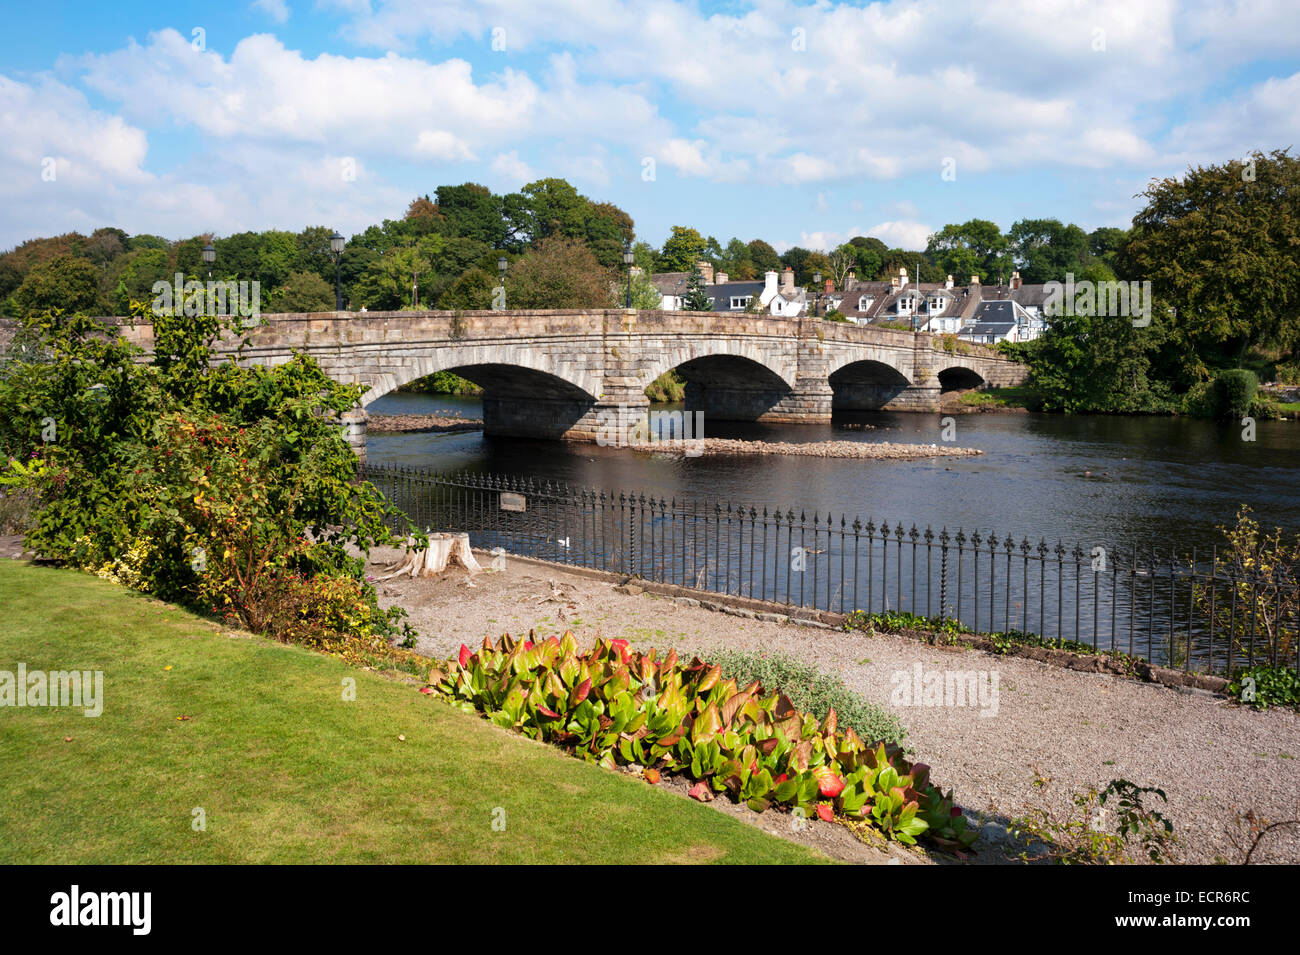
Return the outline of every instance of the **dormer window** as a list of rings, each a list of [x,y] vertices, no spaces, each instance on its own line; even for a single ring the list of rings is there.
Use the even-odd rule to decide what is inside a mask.
[[[858,308],[859,311],[866,311],[870,308],[874,301],[873,298],[866,296],[859,297]]]

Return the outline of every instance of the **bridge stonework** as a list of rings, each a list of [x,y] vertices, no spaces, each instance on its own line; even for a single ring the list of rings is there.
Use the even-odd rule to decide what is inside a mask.
[[[245,363],[283,364],[297,351],[311,355],[334,380],[368,386],[363,404],[437,371],[455,372],[483,387],[484,430],[491,434],[596,441],[605,422],[622,407],[638,414],[649,406],[643,390],[662,373],[675,368],[686,381],[686,408],[713,419],[789,422],[827,421],[839,410],[938,411],[940,392],[954,388],[1019,385],[1028,370],[990,349],[962,344],[960,353],[943,350],[941,340],[925,334],[823,321],[754,315],[609,309],[601,310],[449,312],[443,311],[286,314],[263,315],[263,324],[248,330],[249,342],[240,359]],[[154,340],[152,326],[118,320],[124,336],[150,351]],[[365,416],[359,409],[343,421],[350,441],[364,454]]]

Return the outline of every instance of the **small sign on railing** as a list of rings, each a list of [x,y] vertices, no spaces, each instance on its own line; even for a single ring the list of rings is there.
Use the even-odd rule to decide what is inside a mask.
[[[507,492],[501,492],[500,497],[499,510],[517,512],[526,512],[526,497],[522,494]]]

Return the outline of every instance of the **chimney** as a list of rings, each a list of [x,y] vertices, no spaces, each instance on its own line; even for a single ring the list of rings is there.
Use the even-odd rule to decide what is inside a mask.
[[[716,284],[725,284],[729,281],[729,277],[728,273],[722,272],[718,272],[716,276]]]
[[[1010,282],[1010,286],[1012,291],[1018,290],[1021,286],[1022,282],[1020,274],[1018,271],[1013,271]]]
[[[834,292],[834,279],[826,278],[824,284],[824,294],[828,295]]]
[[[952,274],[946,275],[945,288],[949,289],[953,288],[954,284],[954,280]]]
[[[846,288],[851,285],[856,283],[856,271],[852,268],[848,271],[845,283]]]
[[[714,284],[714,274],[713,265],[707,261],[701,260],[696,265],[697,269],[702,275],[704,283],[709,285]]]
[[[908,283],[908,275],[906,267],[899,267],[899,274],[898,278],[900,287],[905,287]]]
[[[786,266],[781,277],[781,287],[783,292],[793,292],[795,276],[792,267]]]
[[[643,269],[638,266],[631,266],[629,271],[633,277],[637,277],[643,274]]]
[[[976,287],[980,286],[980,277],[977,275],[971,275],[970,285]]]
[[[777,292],[778,274],[775,270],[770,270],[765,272],[764,283],[764,291],[762,295],[764,300],[770,302],[771,298],[775,296]]]
[[[891,284],[891,292],[896,292],[900,289],[900,284],[899,277],[895,275],[891,277],[890,286]]]

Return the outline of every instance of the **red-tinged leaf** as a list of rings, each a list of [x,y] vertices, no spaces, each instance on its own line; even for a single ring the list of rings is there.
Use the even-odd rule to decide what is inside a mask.
[[[654,785],[660,781],[660,774],[657,769],[647,768],[644,772],[644,777],[647,783]]]
[[[824,821],[829,822],[833,821],[833,810],[832,806],[823,803],[819,803],[816,808],[817,816]]]
[[[950,818],[956,818],[962,816],[962,810],[958,807],[954,806],[950,812]]]
[[[626,639],[612,639],[611,646],[618,651],[620,660],[623,664],[627,664],[630,659],[629,644]]]
[[[821,729],[824,734],[830,735],[835,733],[837,728],[837,717],[833,706],[829,711]]]
[[[785,782],[788,778],[788,774],[784,773],[780,773],[774,780],[774,784],[780,784]]]
[[[458,660],[461,667],[466,667],[472,657],[472,653],[466,645],[462,644],[461,648],[460,648]]]
[[[419,688],[419,692],[423,694],[430,694],[434,692],[431,687],[426,686]]]
[[[721,667],[716,665],[708,669],[697,686],[697,693],[702,694],[713,688],[719,681],[721,677]]]
[[[523,647],[525,651],[531,650],[535,644],[531,641],[527,640],[523,642]]]
[[[560,718],[561,714],[547,707],[538,705],[537,712],[543,716],[552,719],[556,719]]]
[[[817,780],[819,792],[821,796],[832,799],[839,795],[845,788],[845,784],[842,778],[825,765],[814,770],[813,774]]]
[[[713,795],[706,783],[702,781],[695,784],[689,791],[689,796],[702,802],[707,802],[713,800]]]
[[[571,695],[570,705],[575,706],[587,698],[590,693],[592,684],[590,676],[576,687]]]

